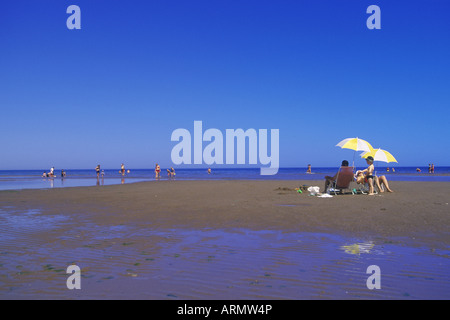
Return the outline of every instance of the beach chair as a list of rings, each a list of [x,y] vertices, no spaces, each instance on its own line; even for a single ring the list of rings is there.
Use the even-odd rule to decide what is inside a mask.
[[[369,192],[369,184],[367,180],[365,178],[364,183],[360,184],[358,184],[359,188],[358,188],[361,193],[364,194],[368,194]],[[374,194],[378,194],[380,191],[377,186],[376,182],[374,180],[373,182],[374,190]],[[378,176],[376,174],[376,172],[374,172],[374,178],[377,179],[378,179]],[[382,188],[384,192],[384,190],[383,186],[380,187]]]
[[[339,193],[343,193],[344,190],[350,190],[352,194],[355,194],[354,190],[351,187],[351,182],[354,181],[354,167],[340,167],[340,168],[337,175],[336,180],[331,183],[327,190],[327,193],[333,193],[336,195]]]

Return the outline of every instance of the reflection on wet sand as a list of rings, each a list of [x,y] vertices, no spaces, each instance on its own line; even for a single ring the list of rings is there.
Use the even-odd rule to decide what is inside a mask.
[[[93,223],[71,226],[71,216],[43,215],[38,211],[9,213],[0,211],[0,223],[8,227],[0,232],[1,277],[0,290],[3,298],[71,298],[94,299],[98,298],[165,299],[337,299],[431,297],[445,294],[450,281],[438,255],[427,254],[417,249],[403,248],[389,244],[380,245],[381,255],[369,254],[376,243],[370,241],[341,246],[346,239],[336,235],[309,233],[288,233],[278,230],[200,230],[182,229],[160,230],[124,225],[97,225]],[[380,265],[389,278],[382,290],[368,290],[366,286],[366,267],[373,264]],[[75,292],[65,289],[66,274],[65,269],[72,263],[80,267],[82,276],[82,290]],[[416,278],[411,283],[411,275],[427,275]],[[422,255],[420,261],[414,261],[418,253]]]
[[[368,242],[366,243],[357,243],[350,245],[345,245],[341,247],[345,252],[350,254],[359,255],[362,253],[370,253],[370,250],[373,249],[374,245],[374,243],[372,242]]]
[[[54,188],[54,180],[53,178],[49,178],[47,179],[43,179],[44,182],[46,186],[49,186],[49,188]],[[63,186],[63,179],[61,179],[61,186]]]

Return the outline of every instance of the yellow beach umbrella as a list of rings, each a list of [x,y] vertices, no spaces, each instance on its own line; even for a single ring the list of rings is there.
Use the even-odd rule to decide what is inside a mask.
[[[351,149],[357,151],[362,151],[369,152],[373,151],[373,149],[369,142],[366,141],[362,139],[360,139],[356,137],[357,138],[348,138],[341,141],[336,145],[342,148]]]
[[[398,162],[392,154],[385,150],[383,150],[380,148],[372,151],[363,153],[361,157],[363,158],[367,158],[368,156],[372,156],[374,159],[374,161],[380,161],[388,163],[390,162],[394,162],[398,163]]]
[[[353,157],[353,162],[352,167],[354,167],[354,162],[356,151],[361,151],[370,152],[374,150],[368,141],[361,139],[357,138],[348,138],[341,141],[336,145],[342,148],[350,149],[355,151]]]

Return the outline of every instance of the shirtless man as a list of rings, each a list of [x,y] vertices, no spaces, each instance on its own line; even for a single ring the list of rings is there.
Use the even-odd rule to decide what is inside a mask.
[[[331,176],[325,176],[325,187],[323,193],[326,193],[329,185],[331,184],[337,179],[338,173],[336,173],[333,177]],[[341,167],[348,167],[349,164],[347,160],[343,160],[341,164]]]

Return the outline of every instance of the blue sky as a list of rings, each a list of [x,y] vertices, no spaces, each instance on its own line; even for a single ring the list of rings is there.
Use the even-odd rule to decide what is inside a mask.
[[[202,120],[204,129],[280,129],[280,166],[337,166],[343,158],[353,158],[353,152],[334,147],[341,139],[358,136],[394,154],[401,166],[450,165],[449,137],[450,67],[450,2],[445,0],[417,1],[366,1],[362,0],[330,1],[199,0],[185,1],[15,1],[7,0],[0,11],[0,144],[0,169],[94,168],[99,162],[105,168],[118,168],[123,161],[130,168],[152,168],[157,161],[164,167],[172,165],[170,155],[175,143],[169,139],[176,128],[185,128],[193,132],[193,121]],[[73,3],[81,8],[81,30],[68,30],[66,8]],[[381,8],[381,30],[368,30],[366,8],[373,3]]]

